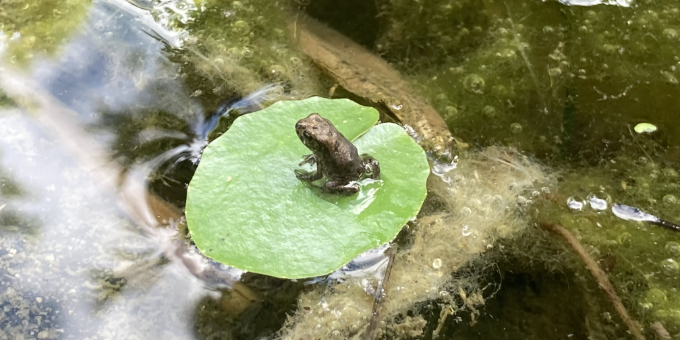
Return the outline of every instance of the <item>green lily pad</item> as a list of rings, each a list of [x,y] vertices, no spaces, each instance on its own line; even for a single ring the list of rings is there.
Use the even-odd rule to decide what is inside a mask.
[[[332,100],[315,97],[304,100],[279,102],[262,111],[239,117],[227,132],[208,145],[188,189],[186,217],[192,239],[203,254],[222,263],[248,271],[284,278],[302,278],[327,274],[339,268],[361,253],[392,240],[409,219],[415,217],[426,196],[426,184],[429,168],[424,151],[396,124],[381,124],[373,127],[379,116],[375,109],[364,107],[348,100]],[[297,180],[294,172],[303,156],[311,153],[300,141],[295,132],[295,122],[315,111],[328,119],[350,140],[363,136],[354,142],[360,153],[368,153],[380,162],[381,180],[362,179],[360,193],[347,196],[324,193],[319,187],[323,180],[314,185]]]

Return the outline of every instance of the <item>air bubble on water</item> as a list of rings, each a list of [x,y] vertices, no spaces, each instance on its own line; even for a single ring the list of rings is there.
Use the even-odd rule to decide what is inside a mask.
[[[253,50],[247,47],[244,47],[241,51],[241,53],[240,53],[243,58],[250,58],[252,57],[254,53]]]
[[[482,110],[483,114],[488,117],[491,118],[495,116],[496,115],[496,111],[494,107],[489,105],[486,105]]]
[[[471,92],[479,94],[483,94],[485,86],[485,80],[480,76],[476,74],[470,74],[465,77],[463,81],[465,89]]]
[[[515,50],[511,49],[507,48],[509,49],[504,49],[501,51],[496,53],[496,56],[502,58],[507,58],[505,59],[513,58],[517,55],[516,54]]]
[[[670,254],[674,256],[680,256],[680,243],[672,241],[668,241],[670,242],[667,242],[664,248]]]
[[[667,83],[675,85],[678,84],[678,81],[676,77],[671,72],[667,71],[660,71],[661,74],[665,79]]]
[[[528,200],[524,197],[522,196],[518,196],[517,199],[517,204],[521,206],[523,206],[529,204]]]
[[[451,163],[438,160],[435,160],[431,170],[432,174],[433,174],[439,177],[446,183],[450,183],[452,179],[448,176],[446,176],[449,172],[457,167],[458,158],[456,155]]]
[[[468,225],[464,225],[462,229],[462,235],[466,237],[472,234],[472,232],[469,227]]]
[[[493,210],[500,211],[505,209],[505,202],[502,197],[503,196],[498,195],[494,195],[492,198],[492,202],[491,202]]]
[[[667,29],[664,29],[663,33],[667,38],[672,39],[677,39],[678,37],[678,33],[675,29],[669,28],[665,28]]]
[[[439,258],[435,258],[432,263],[432,266],[434,269],[438,269],[442,267],[442,260]]]
[[[517,123],[512,123],[510,126],[511,131],[514,133],[521,133],[523,128],[521,124]]]
[[[679,272],[680,272],[680,264],[678,264],[678,262],[671,258],[668,259],[664,260],[660,263],[660,264],[662,268],[666,273],[671,274],[675,274]]]
[[[446,112],[446,113],[445,117],[448,119],[455,117],[458,113],[458,111],[456,107],[452,106],[446,106],[445,110]]]
[[[678,175],[676,171],[672,168],[664,168],[662,171],[663,175],[667,177],[672,178],[678,177]]]
[[[466,217],[471,215],[472,214],[472,210],[468,207],[464,207],[460,209],[460,213],[462,217]]]
[[[248,23],[242,20],[240,20],[235,22],[232,26],[232,28],[233,32],[239,35],[247,35],[250,31],[250,27]]]
[[[646,310],[651,310],[653,308],[653,304],[652,303],[644,302],[640,302],[639,305],[642,308]]]
[[[557,67],[555,68],[550,68],[548,71],[549,75],[554,77],[558,76],[562,74],[562,69]]]
[[[587,196],[588,203],[589,203],[591,208],[595,210],[600,210],[598,211],[606,210],[608,205],[606,201],[606,200],[598,198],[598,197],[593,194],[591,194]]]
[[[297,67],[302,66],[302,60],[300,58],[296,57],[291,57],[289,60],[291,64]]]
[[[571,210],[580,211],[583,209],[584,204],[583,202],[578,200],[573,197],[569,197],[567,200],[567,205]]]
[[[674,195],[668,194],[664,196],[663,196],[662,200],[664,203],[671,204],[675,204],[677,201],[676,197]]]

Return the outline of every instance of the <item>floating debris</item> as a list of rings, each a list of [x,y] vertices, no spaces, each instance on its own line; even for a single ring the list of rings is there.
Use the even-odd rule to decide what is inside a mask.
[[[680,226],[668,221],[663,220],[657,217],[650,214],[646,213],[635,207],[625,205],[616,203],[612,205],[612,212],[618,217],[625,220],[642,221],[648,222],[671,230],[680,232]]]
[[[640,133],[651,133],[656,131],[657,129],[658,128],[654,125],[649,123],[638,123],[634,128],[635,132]]]

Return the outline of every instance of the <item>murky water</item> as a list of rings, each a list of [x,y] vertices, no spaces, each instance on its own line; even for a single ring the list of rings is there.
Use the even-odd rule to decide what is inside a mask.
[[[351,1],[338,5],[330,1],[80,1],[58,2],[32,0],[0,3],[0,339],[159,339],[362,338],[372,298],[364,292],[367,276],[343,286],[320,278],[309,284],[244,273],[203,259],[185,237],[182,213],[187,188],[203,146],[225,129],[212,118],[235,108],[245,113],[280,99],[297,99],[330,93],[366,101],[335,86],[336,82],[297,49],[295,25],[304,12],[325,22],[391,63],[444,118],[457,143],[462,168],[437,164],[422,217],[398,238],[400,243],[423,253],[403,255],[409,265],[395,265],[395,282],[409,282],[395,289],[420,296],[387,302],[389,320],[380,325],[387,338],[578,338],[633,338],[578,260],[557,240],[531,230],[529,220],[560,223],[579,236],[602,266],[648,338],[664,335],[649,325],[657,321],[676,339],[680,333],[680,233],[635,220],[622,220],[608,209],[618,203],[636,207],[658,220],[680,223],[680,133],[677,78],[680,65],[680,3],[641,1],[577,2],[507,1]],[[428,246],[427,229],[457,236]],[[529,159],[510,151],[476,152],[492,145],[512,146]],[[641,135],[632,129],[638,123],[653,123],[659,130]],[[467,253],[454,266],[449,250]],[[349,290],[355,293],[344,300],[332,300]],[[499,220],[472,217],[503,215]],[[514,178],[500,178],[499,168]],[[481,189],[493,182],[504,187]],[[537,163],[551,176],[539,174]]]

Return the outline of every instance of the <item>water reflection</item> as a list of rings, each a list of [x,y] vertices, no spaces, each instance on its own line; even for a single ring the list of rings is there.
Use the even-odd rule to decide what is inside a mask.
[[[232,273],[193,255],[176,229],[180,222],[180,213],[155,195],[145,192],[146,162],[159,156],[162,151],[180,147],[198,136],[192,122],[203,116],[202,108],[176,78],[177,68],[163,54],[164,45],[136,27],[136,19],[126,11],[106,3],[96,3],[82,24],[72,23],[81,30],[63,46],[63,53],[57,59],[34,58],[27,76],[7,70],[0,77],[3,94],[12,99],[0,112],[0,166],[2,170],[0,248],[0,301],[2,312],[1,334],[13,339],[28,338],[54,339],[65,336],[134,339],[186,339],[195,337],[195,319],[207,311],[212,315],[224,315],[225,308],[235,303],[226,297],[212,305],[205,300],[217,299],[223,294],[211,287],[233,285],[240,277],[240,272]],[[205,330],[206,338],[214,333]]]
[[[85,336],[103,332],[124,338],[134,338],[129,332],[144,332],[147,338],[159,334],[163,328],[174,329],[176,334],[190,335],[190,327],[172,321],[171,314],[178,312],[165,308],[167,298],[180,289],[182,298],[172,300],[190,310],[193,302],[205,293],[200,283],[180,267],[169,265],[157,245],[128,221],[117,206],[115,196],[104,191],[88,171],[75,164],[59,145],[47,135],[28,117],[17,110],[4,110],[0,119],[1,132],[0,143],[5,151],[0,167],[30,190],[32,194],[26,199],[9,198],[7,203],[36,216],[43,223],[39,233],[24,236],[3,234],[0,263],[6,316],[12,321],[2,330],[11,338],[41,334],[40,338],[58,338],[61,333]],[[138,306],[146,306],[158,309],[155,314],[147,314]],[[152,328],[141,323],[152,322],[156,323]]]

